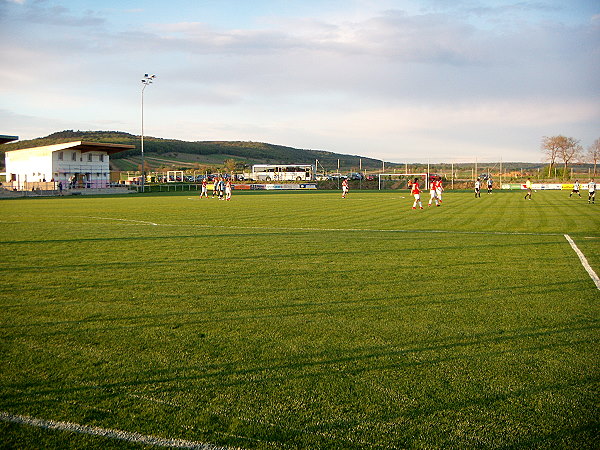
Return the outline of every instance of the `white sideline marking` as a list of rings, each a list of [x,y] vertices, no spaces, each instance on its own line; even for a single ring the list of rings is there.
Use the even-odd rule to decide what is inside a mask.
[[[92,435],[155,446],[177,448],[182,448],[208,450],[231,450],[231,447],[224,447],[179,439],[169,439],[118,430],[102,428],[98,427],[81,425],[73,423],[39,419],[27,416],[15,415],[5,412],[0,412],[0,420],[7,422],[28,425],[48,429],[53,429]]]
[[[584,254],[582,253],[567,233],[564,236],[578,256],[583,266],[590,276],[594,282],[599,291],[600,289],[600,279],[589,264]]]

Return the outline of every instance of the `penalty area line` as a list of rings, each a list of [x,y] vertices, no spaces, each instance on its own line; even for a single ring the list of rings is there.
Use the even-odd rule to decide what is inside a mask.
[[[564,236],[568,242],[579,258],[581,263],[595,284],[598,290],[600,290],[600,279],[588,262],[586,257],[580,250],[575,243],[567,233]]]
[[[278,231],[285,232],[361,232],[384,233],[447,234],[480,235],[513,236],[561,236],[561,233],[512,232],[508,231],[470,231],[423,229],[416,229],[412,230],[406,229],[386,229],[364,228],[329,228],[307,227],[288,227],[258,226],[229,225],[195,224],[179,224],[157,223],[145,221],[121,218],[92,216],[72,216],[77,217],[100,220],[117,221],[132,224],[148,225],[164,227],[181,228],[225,229],[242,230]]]
[[[143,435],[139,433],[76,424],[74,423],[40,419],[27,416],[16,415],[0,411],[0,420],[11,423],[26,425],[47,429],[72,432],[91,435],[154,446],[163,447],[208,450],[232,450],[232,447],[225,447],[178,439],[167,439],[149,435]]]
[[[158,224],[153,222],[136,220],[131,219],[115,218],[106,217],[88,216],[75,216],[78,217],[88,218],[90,219],[105,220],[118,221],[134,223],[143,224],[147,225],[158,226]]]

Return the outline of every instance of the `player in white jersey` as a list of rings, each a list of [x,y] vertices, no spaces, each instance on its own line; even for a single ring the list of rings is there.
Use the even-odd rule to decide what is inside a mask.
[[[475,198],[480,197],[480,192],[481,184],[479,176],[475,182],[474,188],[475,190]]]
[[[226,201],[227,201],[231,200],[232,190],[232,185],[230,179],[228,179],[226,184],[225,185],[225,197]]]
[[[213,182],[213,189],[212,198],[214,198],[218,195],[219,177],[214,177]]]
[[[430,198],[427,206],[431,206],[433,200],[435,200],[436,206],[440,206],[437,194],[437,184],[438,182],[435,178],[431,181],[430,186]]]
[[[588,184],[588,203],[595,203],[595,194],[596,184],[592,178]]]
[[[573,194],[577,194],[581,199],[580,190],[580,185],[578,181],[579,180],[575,180],[572,191],[569,196],[570,198]]]

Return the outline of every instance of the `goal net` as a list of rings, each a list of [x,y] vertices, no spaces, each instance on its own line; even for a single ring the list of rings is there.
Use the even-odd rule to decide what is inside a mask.
[[[410,189],[409,184],[413,182],[415,178],[419,178],[419,183],[422,190],[428,189],[428,182],[429,184],[428,174],[424,173],[411,173],[405,174],[390,173],[386,174],[378,174],[379,184],[379,190],[405,190]]]

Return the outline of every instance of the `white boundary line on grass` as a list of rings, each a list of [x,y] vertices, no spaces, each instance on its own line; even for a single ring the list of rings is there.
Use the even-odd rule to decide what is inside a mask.
[[[33,417],[11,414],[6,412],[0,411],[0,420],[5,422],[28,425],[41,428],[80,433],[142,444],[163,447],[194,449],[207,450],[232,450],[232,448],[213,445],[179,439],[169,439],[112,429],[81,425],[68,422],[59,422],[51,420],[38,419]]]
[[[111,220],[129,222],[144,224],[149,225],[158,226],[158,224],[153,222],[146,221],[142,221],[130,219],[114,218],[97,217],[93,216],[85,216],[83,217],[94,219],[107,220]]]
[[[179,227],[202,228],[209,229],[213,228],[218,229],[240,229],[270,231],[308,231],[321,232],[325,231],[338,232],[366,232],[389,233],[428,233],[451,234],[493,235],[533,236],[561,236],[561,233],[510,232],[496,231],[467,231],[445,230],[419,230],[397,229],[350,228],[326,228],[304,227],[276,227],[254,226],[237,226],[219,225],[193,224],[170,224],[158,223],[129,219],[92,216],[71,216],[83,218],[103,220],[129,222],[136,224],[140,224],[167,227]]]
[[[600,290],[600,279],[588,262],[584,254],[580,250],[568,234],[564,234],[564,236],[571,246],[579,258],[583,266],[588,273],[591,278],[594,282],[598,290]]]

